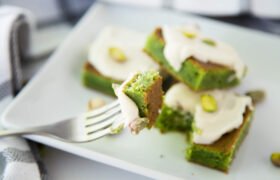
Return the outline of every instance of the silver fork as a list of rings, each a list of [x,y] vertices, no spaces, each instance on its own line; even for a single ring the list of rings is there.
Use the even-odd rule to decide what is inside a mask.
[[[69,118],[59,122],[44,126],[29,128],[10,130],[6,130],[0,131],[0,137],[17,135],[21,135],[34,134],[47,136],[62,140],[68,142],[86,142],[95,140],[109,134],[116,134],[121,131],[125,124],[122,117],[121,110],[120,106],[117,100],[116,101],[95,110],[85,113],[74,118]]]

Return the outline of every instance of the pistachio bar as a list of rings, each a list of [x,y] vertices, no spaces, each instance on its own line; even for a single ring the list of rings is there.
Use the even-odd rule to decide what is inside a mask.
[[[162,79],[158,72],[154,71],[147,71],[145,72],[141,72],[135,73],[129,76],[127,80],[120,85],[114,85],[114,90],[119,102],[122,114],[122,120],[124,127],[128,126],[133,134],[137,134],[146,127],[150,128],[153,126],[156,119],[158,117],[159,111],[162,105],[163,94],[162,87]]]
[[[131,73],[139,71],[158,70],[159,68],[157,64],[153,62],[149,56],[142,50],[144,45],[146,36],[143,34],[123,27],[113,26],[107,26],[98,34],[93,42],[89,48],[88,54],[88,58],[83,68],[82,77],[83,84],[87,87],[96,89],[111,95],[115,95],[111,85],[113,83],[119,83],[124,82],[129,75]]]
[[[162,104],[163,93],[162,88],[162,78],[157,71],[149,71],[141,73],[137,73],[131,80],[127,82],[123,88],[123,92],[132,100],[134,101],[138,108],[140,117],[146,117],[150,120],[149,121],[148,127],[151,128],[159,114],[159,109],[161,108]]]
[[[178,131],[185,133],[187,137],[188,144],[186,154],[186,158],[190,161],[227,172],[234,157],[235,153],[246,134],[249,128],[249,126],[253,112],[252,98],[245,95],[238,95],[234,93],[221,90],[217,90],[198,92],[193,91],[187,86],[182,83],[177,83],[170,88],[166,93],[162,110],[156,122],[156,127],[160,129],[161,132]]]
[[[192,141],[192,138],[190,138],[190,141],[186,151],[186,156],[187,160],[209,167],[217,169],[225,172],[229,172],[228,171],[236,153],[240,145],[247,134],[252,117],[253,112],[247,109],[243,116],[244,117],[243,124],[239,128],[232,131],[224,135],[218,140],[212,144],[208,145],[202,144],[197,144]]]
[[[219,88],[225,88],[235,86],[241,81],[236,77],[236,73],[233,69],[217,63],[200,61],[199,59],[191,56],[184,61],[181,66],[180,70],[175,70],[173,66],[172,67],[168,60],[164,54],[164,50],[166,43],[163,35],[162,28],[157,28],[148,38],[146,42],[145,48],[145,52],[150,55],[155,62],[156,62],[168,72],[176,79],[184,83],[194,90],[207,90]]]
[[[85,86],[89,88],[95,89],[105,93],[106,94],[113,96],[115,96],[114,89],[113,91],[112,85],[113,83],[120,84],[121,82],[121,81],[110,78],[103,75],[94,68],[91,64],[87,62],[84,66],[83,68],[82,75],[82,81]]]

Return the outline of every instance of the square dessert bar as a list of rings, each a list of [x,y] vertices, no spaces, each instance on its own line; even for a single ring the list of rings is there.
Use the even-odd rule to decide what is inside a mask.
[[[82,72],[82,81],[85,86],[89,88],[96,89],[109,95],[114,96],[115,96],[114,89],[113,91],[112,84],[114,83],[119,84],[122,82],[105,76],[101,74],[91,64],[87,62],[84,66]]]
[[[123,91],[130,99],[134,101],[138,108],[140,117],[146,117],[150,120],[149,121],[148,127],[150,128],[154,123],[159,113],[159,109],[161,108],[163,99],[162,82],[162,78],[157,71],[147,71],[142,73],[138,73],[134,76],[133,76],[131,80],[124,85]]]
[[[122,82],[111,78],[104,76],[97,71],[90,63],[85,63],[82,73],[82,77],[83,83],[86,87],[96,89],[109,95],[115,96],[112,86],[113,83],[119,84]]]
[[[221,90],[206,91],[200,92],[196,92],[192,90],[187,86],[182,83],[177,83],[170,88],[165,95],[164,105],[156,122],[156,126],[161,132],[176,131],[182,132],[186,134],[188,144],[186,152],[186,156],[187,160],[212,168],[227,172],[233,160],[236,151],[247,133],[253,112],[252,97],[238,95],[234,93]]]
[[[209,167],[217,169],[226,172],[228,172],[230,166],[233,160],[235,154],[238,148],[242,142],[248,131],[252,116],[253,112],[251,110],[247,109],[243,116],[244,117],[243,124],[239,128],[232,131],[224,135],[218,140],[212,144],[209,145],[197,144],[193,142],[190,134],[190,143],[187,148],[186,155],[187,160]]]
[[[165,43],[162,32],[162,28],[157,28],[148,38],[145,47],[145,52],[151,56],[153,60],[163,67],[167,71],[176,79],[184,83],[194,90],[208,90],[218,88],[225,88],[234,86],[239,84],[239,79],[236,78],[234,70],[227,67],[221,65],[208,62],[207,63],[203,62],[191,57],[191,58],[185,60],[181,67],[179,71],[177,71],[173,68],[165,57],[163,52],[164,50]]]
[[[82,78],[83,84],[87,87],[99,90],[100,91],[114,96],[114,92],[112,87],[112,83],[118,84],[124,82],[127,77],[132,73],[139,71],[159,70],[159,66],[143,51],[143,47],[146,39],[146,35],[142,33],[122,27],[116,26],[105,26],[95,38],[95,39],[91,44],[88,50],[88,58],[83,68]]]

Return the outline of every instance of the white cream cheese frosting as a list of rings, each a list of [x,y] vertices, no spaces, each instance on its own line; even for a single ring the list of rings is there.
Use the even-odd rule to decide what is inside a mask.
[[[198,144],[211,144],[217,140],[226,133],[238,128],[242,125],[243,121],[243,115],[247,107],[248,108],[253,109],[251,97],[238,95],[232,92],[222,90],[218,90],[202,92],[194,92],[182,83],[179,83],[171,87],[171,88],[167,93],[165,99],[165,103],[169,106],[175,108],[179,108],[187,112],[191,112],[194,117],[195,127],[200,131],[194,131],[193,136],[193,141]],[[214,97],[217,103],[218,107],[217,111],[213,112],[208,112],[204,111],[200,102],[200,96],[204,94],[208,94]]]
[[[128,78],[119,86],[120,85],[115,85],[113,86],[114,90],[119,102],[121,109],[122,114],[124,119],[124,127],[130,126],[128,125],[135,120],[140,118],[139,114],[139,110],[137,106],[134,101],[129,98],[123,91],[123,90],[125,86],[135,75],[136,74],[130,74]]]
[[[89,63],[93,65],[102,75],[115,79],[123,81],[128,77],[130,73],[140,71],[144,71],[152,69],[159,69],[157,64],[153,62],[153,61],[143,50],[144,45],[146,40],[145,34],[133,31],[122,27],[113,26],[109,26],[104,28],[90,47],[89,49],[88,58]],[[108,50],[113,47],[116,47],[122,50],[126,57],[126,61],[121,63],[116,61],[109,55]]]
[[[235,50],[229,45],[225,43],[215,40],[215,45],[210,45],[202,41],[209,38],[204,37],[196,26],[183,26],[177,27],[163,26],[162,29],[163,37],[165,41],[164,54],[166,58],[172,67],[177,71],[179,71],[183,62],[189,57],[193,57],[202,62],[210,62],[226,66],[234,70],[236,73],[237,78],[241,79],[243,77],[246,67]],[[191,38],[185,37],[184,33],[194,34],[195,36]]]

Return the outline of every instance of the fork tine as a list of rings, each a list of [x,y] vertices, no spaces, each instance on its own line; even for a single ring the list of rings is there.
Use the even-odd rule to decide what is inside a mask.
[[[100,108],[94,110],[86,113],[83,115],[87,118],[92,118],[96,116],[100,116],[99,115],[104,113],[115,107],[119,106],[119,102],[117,100],[113,102]]]
[[[112,125],[114,121],[115,122],[120,116],[121,115],[117,115],[113,117],[108,119],[109,120],[103,121],[102,122],[88,127],[87,125],[86,128],[85,127],[87,134],[91,134],[97,131]]]
[[[109,119],[116,115],[120,114],[121,112],[120,106],[119,106],[117,107],[116,107],[105,113],[98,116],[87,118],[86,117],[85,125],[88,126],[86,127],[91,126],[97,123],[108,120]]]
[[[88,135],[88,141],[91,141],[96,140],[106,135],[111,134],[111,130],[109,126],[108,128],[106,128],[102,130],[96,132]]]

